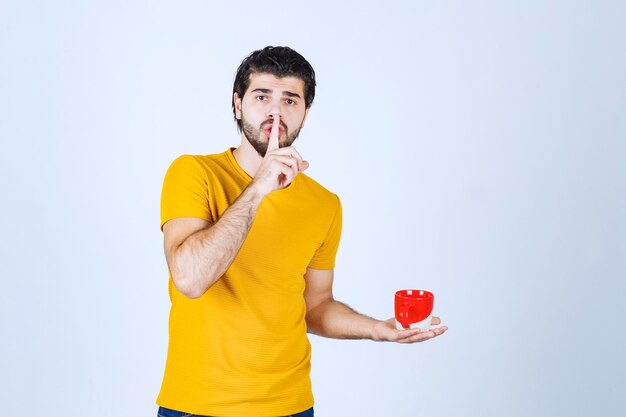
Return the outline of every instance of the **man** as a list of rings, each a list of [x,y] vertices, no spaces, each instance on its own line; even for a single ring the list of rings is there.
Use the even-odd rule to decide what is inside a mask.
[[[267,47],[251,54],[242,62],[236,74],[232,103],[241,138],[240,146],[217,155],[179,157],[169,168],[164,181],[161,208],[165,253],[170,273],[169,290],[172,303],[169,327],[170,339],[163,385],[157,401],[160,416],[206,415],[228,417],[313,416],[313,399],[309,374],[311,349],[306,332],[336,338],[358,338],[405,343],[425,341],[446,332],[446,326],[424,332],[395,329],[394,320],[378,321],[360,314],[334,299],[332,293],[333,269],[341,231],[341,206],[338,198],[302,172],[310,166],[292,145],[304,124],[315,95],[315,76],[313,68],[300,54],[287,47]]]

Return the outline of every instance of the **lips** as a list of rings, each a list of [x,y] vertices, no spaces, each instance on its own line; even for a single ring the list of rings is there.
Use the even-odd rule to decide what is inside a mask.
[[[265,127],[263,130],[267,138],[269,138],[271,134],[272,128],[272,124],[269,124],[271,125]],[[279,126],[279,137],[281,137],[284,131],[284,128],[281,126]]]

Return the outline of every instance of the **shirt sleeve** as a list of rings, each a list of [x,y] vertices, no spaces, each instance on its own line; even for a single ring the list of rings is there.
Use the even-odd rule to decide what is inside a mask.
[[[324,241],[315,253],[309,264],[309,267],[315,269],[327,270],[335,268],[335,260],[337,251],[339,246],[342,228],[342,207],[339,198],[335,196],[337,204],[336,210]]]
[[[209,195],[207,174],[195,158],[191,155],[182,155],[171,164],[166,173],[163,185],[161,197],[161,230],[166,222],[172,219],[182,217],[194,217],[213,222],[212,216],[209,207]]]

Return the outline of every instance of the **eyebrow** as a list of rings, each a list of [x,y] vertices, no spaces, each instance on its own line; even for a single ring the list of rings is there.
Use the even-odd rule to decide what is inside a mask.
[[[274,91],[270,89],[261,88],[257,88],[251,91],[252,93],[256,92],[260,92],[264,94],[270,94]],[[288,91],[283,91],[282,94],[283,96],[301,98],[299,94]]]

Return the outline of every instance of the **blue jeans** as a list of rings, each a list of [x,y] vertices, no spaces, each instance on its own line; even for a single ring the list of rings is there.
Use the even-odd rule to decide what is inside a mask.
[[[201,416],[187,413],[169,409],[163,407],[159,407],[158,413],[158,417],[210,417],[208,416]],[[300,413],[294,414],[290,416],[284,416],[287,417],[314,417],[314,412],[313,407],[309,409]]]

